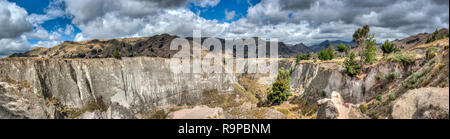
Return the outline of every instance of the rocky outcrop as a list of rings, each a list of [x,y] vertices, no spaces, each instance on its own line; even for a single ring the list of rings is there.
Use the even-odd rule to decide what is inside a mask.
[[[191,109],[184,109],[169,113],[167,117],[167,119],[225,119],[224,112],[222,108],[210,108],[206,106],[197,106]]]
[[[0,82],[0,119],[4,118],[7,119],[15,118],[26,119],[36,119],[51,118],[55,118],[56,114],[55,107],[47,105],[45,105],[45,100],[38,95],[31,93],[27,88],[17,85],[4,82]]]
[[[449,87],[445,88],[422,88],[408,91],[393,103],[392,108],[391,118],[396,119],[449,119]]]
[[[360,111],[358,107],[356,105],[348,103],[344,103],[343,99],[338,92],[332,92],[331,97],[332,98],[326,99],[322,99],[317,102],[319,105],[319,109],[317,113],[317,118],[320,119],[352,119],[367,118]]]
[[[82,109],[90,102],[96,102],[100,97],[108,106],[116,102],[121,106],[132,111],[134,113],[147,113],[159,108],[181,105],[196,105],[200,103],[202,98],[202,91],[205,89],[216,89],[223,93],[228,93],[234,90],[233,85],[237,82],[234,74],[176,74],[171,71],[169,64],[170,60],[166,59],[142,57],[124,58],[122,60],[108,59],[32,59],[28,58],[0,59],[0,76],[6,76],[12,80],[27,82],[30,86],[30,91],[34,94],[40,95],[44,98],[50,98],[54,97],[64,106]]]

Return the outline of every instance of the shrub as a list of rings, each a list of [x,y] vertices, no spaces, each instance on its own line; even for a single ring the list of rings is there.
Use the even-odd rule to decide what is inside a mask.
[[[379,80],[384,76],[383,73],[378,73],[375,75],[375,79],[378,80]]]
[[[283,69],[285,68],[281,68],[278,72],[278,76],[276,81],[275,82],[272,86],[272,88],[268,95],[268,99],[272,105],[278,105],[285,101],[287,101],[288,97],[292,95],[293,94],[289,93],[289,86],[290,78],[289,80],[290,73],[289,75],[290,71],[288,70]]]
[[[118,49],[116,49],[113,53],[113,57],[117,59],[121,59],[121,57],[120,53]]]
[[[400,74],[397,72],[392,72],[388,74],[385,76],[385,78],[390,80],[394,80],[400,77]]]
[[[385,43],[381,45],[381,48],[384,54],[389,54],[393,52],[398,51],[398,49],[394,44],[393,42],[389,42],[389,40],[387,40],[384,42]]]
[[[324,49],[323,48],[321,52],[319,52],[318,57],[320,60],[330,60],[330,56],[328,52],[329,51],[327,51]]]
[[[382,95],[380,94],[376,96],[376,100],[381,102],[382,100]]]
[[[390,95],[389,93],[389,98],[392,102],[393,101],[397,98],[396,97],[395,93],[391,93]]]
[[[278,108],[277,110],[282,113],[282,114],[287,115],[290,113],[288,109],[282,108]]]
[[[322,51],[318,54],[318,58],[321,60],[330,60],[334,59],[337,55],[335,51],[333,46],[331,45],[326,49],[322,49]]]
[[[367,103],[366,102],[362,102],[364,103],[361,103],[359,107],[362,113],[365,113],[363,114],[367,113],[368,109]]]
[[[151,115],[150,119],[165,119],[166,118],[168,114],[162,109],[157,111],[156,111]]]
[[[297,54],[296,58],[296,62],[297,64],[302,60],[307,60],[311,57],[310,56],[309,54]]]
[[[339,52],[343,52],[347,53],[348,51],[348,47],[347,46],[343,44],[339,44],[338,46],[337,44],[337,48]]]
[[[431,59],[435,57],[437,54],[437,52],[438,48],[436,47],[431,47],[427,49],[426,53],[426,57],[427,59]]]
[[[344,63],[346,70],[348,74],[349,75],[353,77],[354,77],[359,74],[361,73],[361,67],[359,63],[355,60],[355,56],[356,57],[354,53],[352,52],[346,59]]]
[[[377,52],[376,41],[374,38],[373,40],[374,36],[375,35],[371,35],[367,41],[367,42],[364,52],[362,54],[362,58],[363,58],[365,63],[368,64],[372,64],[377,60],[376,57]]]
[[[388,60],[392,62],[400,62],[404,64],[405,65],[409,65],[413,64],[415,59],[414,56],[415,55],[409,54],[404,54],[400,52],[398,53],[397,53],[392,56],[388,57]]]
[[[328,54],[330,55],[330,59],[328,60],[331,60],[335,58],[336,58],[337,55],[333,46],[333,45],[330,44],[327,50]]]

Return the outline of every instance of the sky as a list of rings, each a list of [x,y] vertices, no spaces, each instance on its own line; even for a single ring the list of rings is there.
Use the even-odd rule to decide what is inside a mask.
[[[355,30],[367,24],[371,26],[371,33],[375,33],[375,38],[379,42],[404,38],[418,33],[431,32],[438,28],[449,28],[449,0],[443,0],[308,0],[0,0],[0,58],[14,53],[27,51],[35,47],[51,47],[66,41],[80,41],[92,39],[106,39],[151,36],[166,33],[183,37],[192,36],[193,30],[202,30],[202,36],[226,38],[246,38],[251,37],[274,38],[289,44],[303,43],[307,45],[315,44],[327,40],[339,40],[350,41]]]

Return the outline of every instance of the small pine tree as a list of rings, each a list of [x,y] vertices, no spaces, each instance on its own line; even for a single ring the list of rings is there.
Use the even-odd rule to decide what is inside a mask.
[[[398,51],[398,49],[394,44],[393,42],[389,42],[389,40],[386,40],[381,46],[381,48],[384,54],[389,54],[393,52]]]
[[[348,57],[344,62],[345,67],[348,75],[352,76],[353,77],[354,77],[359,74],[361,73],[361,67],[359,63],[355,60],[356,56],[352,51],[351,53]]]
[[[330,56],[328,60],[331,60],[337,57],[335,56],[337,55],[333,46],[333,45],[330,44],[327,50],[329,56]]]
[[[331,58],[331,57],[328,50],[322,49],[322,51],[318,54],[318,58],[321,60],[330,60]]]
[[[118,49],[116,49],[113,53],[113,57],[117,59],[121,59],[121,57],[120,53]]]
[[[364,58],[364,63],[367,64],[372,64],[377,60],[376,57],[377,52],[376,41],[374,38],[374,36],[373,34],[368,38],[367,43],[365,49],[362,54],[363,60]]]
[[[281,68],[278,73],[278,75],[277,79],[273,85],[272,84],[272,88],[268,95],[268,99],[272,105],[278,105],[285,101],[287,101],[288,97],[292,95],[293,94],[289,93],[290,74],[290,70],[286,70],[283,68]]]

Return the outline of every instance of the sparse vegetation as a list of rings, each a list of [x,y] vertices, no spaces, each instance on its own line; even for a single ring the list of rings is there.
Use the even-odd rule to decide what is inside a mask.
[[[380,102],[382,101],[382,96],[383,95],[379,94],[376,96],[376,100]]]
[[[386,75],[385,76],[386,79],[393,80],[398,79],[400,76],[401,75],[397,72],[392,72]]]
[[[430,43],[434,41],[442,39],[446,37],[446,34],[440,33],[439,32],[437,28],[435,31],[435,32],[432,33],[431,37],[428,38],[426,42],[426,43]]]
[[[405,65],[409,65],[413,64],[415,59],[414,55],[410,54],[404,54],[400,52],[399,52],[389,57],[388,58],[389,61],[394,62],[400,62],[404,64]]]
[[[389,42],[389,40],[386,40],[381,46],[381,50],[382,50],[384,54],[389,54],[391,53],[399,50],[394,44],[393,42]]]
[[[368,109],[367,103],[366,102],[362,102],[359,107],[362,113],[365,113],[363,114],[367,113]]]
[[[393,101],[397,98],[396,97],[395,93],[390,93],[389,96],[389,100]]]
[[[436,55],[437,57],[437,53],[438,49],[437,47],[431,47],[427,49],[426,53],[426,57],[427,59],[431,59],[435,57]]]
[[[353,77],[354,77],[359,74],[361,73],[361,67],[359,63],[355,60],[355,56],[356,57],[354,53],[352,52],[346,59],[344,63],[346,70],[348,74],[349,75]]]
[[[115,49],[114,53],[113,51],[113,57],[116,59],[121,59],[121,57],[120,53],[118,49]]]
[[[374,76],[376,80],[382,80],[380,79],[384,76],[383,73],[378,73]]]
[[[158,110],[153,113],[150,118],[151,119],[164,119],[167,117],[168,113],[165,112],[164,109],[160,109],[162,110]]]
[[[296,58],[296,62],[297,64],[300,63],[301,60],[307,60],[311,57],[310,56],[309,54],[297,54]]]
[[[290,111],[288,109],[282,108],[277,108],[277,111],[281,112],[282,114],[286,115],[290,114]]]
[[[268,95],[268,99],[272,105],[278,105],[285,101],[287,101],[288,97],[292,95],[289,91],[289,84],[290,80],[289,78],[290,74],[290,70],[286,70],[283,68],[282,68],[280,69],[279,70],[277,79],[274,84],[273,82],[272,88]]]

